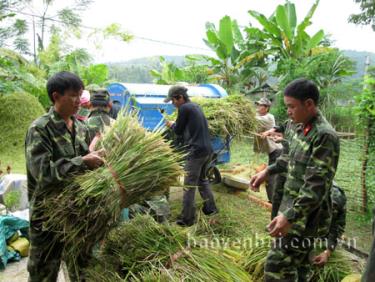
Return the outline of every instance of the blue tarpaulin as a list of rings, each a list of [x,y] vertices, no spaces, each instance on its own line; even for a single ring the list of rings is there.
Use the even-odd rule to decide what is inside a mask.
[[[7,251],[7,245],[6,241],[13,236],[16,232],[20,231],[23,236],[27,237],[28,234],[29,222],[25,220],[9,215],[0,216],[0,269],[4,269],[6,267],[8,260],[20,260],[20,256],[17,252],[13,251]]]

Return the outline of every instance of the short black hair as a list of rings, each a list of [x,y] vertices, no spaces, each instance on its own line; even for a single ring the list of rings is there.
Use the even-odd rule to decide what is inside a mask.
[[[55,74],[51,77],[49,79],[46,86],[49,98],[53,104],[54,100],[52,94],[55,92],[59,93],[60,95],[64,95],[65,91],[71,90],[78,91],[82,89],[83,91],[84,87],[84,84],[80,78],[76,75],[70,72],[64,71]]]
[[[304,78],[301,78],[294,80],[287,85],[284,92],[284,96],[287,96],[292,97],[301,101],[305,101],[308,99],[312,99],[316,105],[318,104],[320,95],[319,90],[315,83],[312,81]]]

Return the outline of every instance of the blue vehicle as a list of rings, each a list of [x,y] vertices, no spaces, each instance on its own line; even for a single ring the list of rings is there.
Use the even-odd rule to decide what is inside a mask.
[[[131,83],[112,83],[107,88],[111,96],[112,103],[122,107],[128,104],[135,106],[140,110],[139,114],[144,127],[150,130],[154,129],[161,124],[163,118],[162,111],[166,112],[168,114],[172,114],[176,108],[170,103],[165,103],[164,100],[167,96],[170,85],[145,84]],[[211,142],[213,147],[214,153],[211,163],[208,168],[208,173],[211,183],[219,183],[221,179],[220,173],[216,166],[218,164],[226,163],[230,161],[230,143],[232,139],[231,137],[224,138],[216,137],[212,137]],[[213,84],[203,84],[196,86],[187,86],[189,97],[202,97],[207,98],[218,99],[228,96],[227,92],[220,86]]]

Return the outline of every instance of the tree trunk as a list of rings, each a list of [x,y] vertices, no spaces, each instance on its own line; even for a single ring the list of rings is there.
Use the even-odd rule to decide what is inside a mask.
[[[366,176],[368,159],[369,147],[369,136],[370,124],[370,120],[368,120],[368,122],[367,126],[364,131],[364,143],[363,158],[362,162],[361,179],[362,200],[362,211],[363,213],[367,212],[367,193]]]

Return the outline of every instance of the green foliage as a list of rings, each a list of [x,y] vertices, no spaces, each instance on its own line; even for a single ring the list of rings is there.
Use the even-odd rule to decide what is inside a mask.
[[[357,112],[359,117],[364,121],[368,119],[375,119],[375,75],[374,77],[368,76],[365,80],[365,84],[366,86],[361,94],[356,96],[357,106]]]
[[[315,48],[310,56],[307,56],[299,59],[291,58],[287,60],[283,60],[282,64],[279,64],[279,69],[276,70],[274,74],[279,76],[279,92],[276,98],[276,109],[273,109],[273,112],[280,121],[287,119],[285,108],[283,104],[283,97],[282,92],[286,85],[295,79],[303,77],[311,80],[315,82],[319,88],[321,93],[320,102],[320,106],[324,113],[332,111],[336,104],[338,99],[342,99],[345,95],[349,101],[353,98],[352,88],[345,88],[344,85],[348,87],[348,83],[343,84],[343,79],[353,73],[354,67],[353,62],[342,54],[339,50],[325,47]]]
[[[103,86],[108,80],[109,75],[109,71],[107,66],[103,64],[93,64],[95,65],[90,65],[87,67],[83,67],[80,72],[80,76],[83,81],[85,85],[95,84]]]
[[[20,191],[10,191],[4,195],[4,203],[8,210],[17,210],[17,207],[18,209],[20,203],[21,193]]]
[[[24,149],[24,142],[27,130],[33,120],[40,116],[44,113],[44,109],[35,97],[26,93],[14,94],[0,97],[0,130],[1,134],[0,139],[0,152],[18,152]]]
[[[38,16],[34,19],[38,20],[33,28],[33,38],[37,40],[37,46],[31,47],[33,43],[27,39],[25,35],[30,28],[31,23],[19,18],[17,12],[13,13],[0,12],[0,21],[6,18],[5,27],[0,30],[0,47],[9,42],[12,42],[12,47],[23,54],[34,55],[34,62],[37,63],[38,54],[30,52],[31,48],[37,52],[44,51],[45,43],[47,33],[53,33],[58,27],[66,37],[79,37],[81,20],[80,12],[85,9],[91,4],[92,0],[76,0],[67,9],[67,7],[56,9],[56,1],[52,0],[44,1],[37,1],[27,0],[29,1],[13,0],[10,1],[2,0],[0,2],[0,11],[6,8],[14,10],[32,13]],[[50,25],[52,19],[57,17],[59,21],[53,21],[53,25]]]
[[[162,67],[160,72],[156,70],[151,70],[150,73],[155,79],[154,82],[157,84],[173,84],[179,81],[183,81],[184,77],[184,75],[183,71],[172,62],[170,62],[166,61],[164,57],[160,57],[160,63]]]
[[[359,3],[361,11],[359,14],[352,14],[349,18],[349,22],[355,23],[356,24],[367,25],[371,25],[372,29],[375,30],[375,3],[374,1],[362,0],[355,0],[356,3]]]
[[[375,203],[375,177],[373,172],[375,167],[375,67],[369,69],[369,75],[365,79],[365,86],[362,93],[356,96],[357,106],[356,110],[361,123],[364,128],[366,137],[365,142],[365,148],[367,148],[367,153],[365,150],[365,157],[367,160],[367,164],[364,168],[365,179],[367,190],[368,197],[371,204]]]
[[[288,83],[297,78],[304,77],[313,81],[317,84],[323,94],[321,101],[322,106],[326,108],[331,108],[334,104],[334,100],[327,94],[330,93],[332,87],[342,82],[343,77],[351,75],[354,69],[353,63],[338,50],[326,47],[323,48],[325,35],[322,29],[313,35],[309,35],[305,29],[311,25],[311,20],[320,1],[315,1],[309,12],[298,25],[295,5],[288,1],[283,5],[279,5],[269,19],[255,11],[249,11],[250,15],[260,23],[263,28],[262,30],[252,27],[246,29],[249,38],[255,38],[264,43],[265,50],[271,55],[270,58],[276,63],[272,74],[279,78],[279,93],[275,98],[276,102],[273,111],[279,121],[286,119],[286,112],[283,103],[283,98],[282,91]]]
[[[27,40],[25,36],[28,30],[27,24],[25,20],[17,18],[15,13],[7,9],[17,6],[21,10],[25,3],[25,1],[17,0],[0,0],[0,20],[1,24],[0,31],[0,48],[8,47],[10,46],[16,50],[26,54],[29,53],[29,45]]]
[[[275,11],[270,18],[266,18],[264,15],[252,10],[248,13],[257,20],[262,26],[263,30],[258,29],[253,27],[247,30],[249,37],[255,36],[264,41],[267,42],[267,48],[275,57],[277,63],[282,62],[283,59],[296,58],[300,58],[309,54],[309,52],[320,44],[324,37],[324,32],[321,30],[311,36],[306,32],[306,28],[311,25],[311,19],[318,5],[319,0],[316,0],[310,10],[301,23],[297,24],[297,16],[294,4],[288,1],[283,5],[278,5]]]
[[[45,72],[32,63],[29,62],[16,52],[6,49],[0,48],[0,95],[7,95],[16,92],[27,92],[38,98],[39,102],[46,108],[50,103],[45,90],[46,79],[45,81]]]
[[[206,45],[212,49],[216,53],[217,57],[202,56],[202,59],[207,61],[212,72],[210,78],[221,85],[230,93],[241,91],[245,88],[249,79],[254,73],[255,66],[256,67],[264,66],[266,54],[262,49],[252,48],[253,46],[248,42],[253,42],[249,40],[245,40],[236,21],[231,19],[229,16],[224,16],[219,23],[219,29],[217,29],[213,23],[206,23],[206,39],[204,39]]]
[[[109,71],[107,66],[103,64],[90,64],[92,58],[85,48],[80,48],[72,50],[62,42],[59,31],[55,31],[47,48],[39,53],[39,57],[40,67],[44,69],[49,76],[61,71],[69,71],[74,73],[81,77],[85,85],[93,84],[104,85],[108,80]]]
[[[41,50],[38,55],[39,62],[39,66],[43,69],[49,74],[53,72],[58,72],[53,70],[56,68],[64,68],[64,66],[59,67],[57,66],[62,65],[64,64],[60,61],[62,50],[62,42],[60,34],[56,31],[56,32],[52,34],[49,45],[44,49],[46,50]]]
[[[194,84],[204,83],[208,83],[208,74],[209,72],[208,67],[200,62],[200,57],[191,55],[185,57],[186,61],[186,65],[181,67],[177,66],[175,63],[167,61],[163,56],[159,58],[161,66],[161,71],[154,69],[151,70],[150,73],[154,78],[154,82],[157,84],[174,84],[178,82],[186,82]]]
[[[110,37],[120,38],[122,41],[127,42],[131,41],[134,37],[134,36],[127,32],[123,30],[122,31],[121,25],[114,23],[110,25],[103,29],[103,34],[105,39],[106,39]]]

